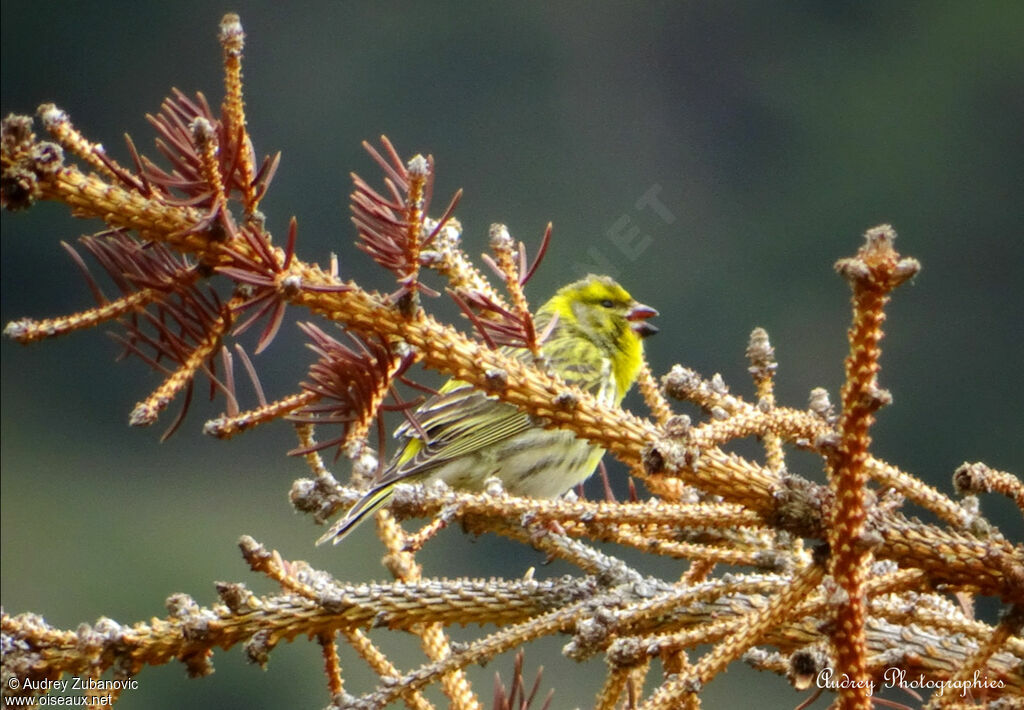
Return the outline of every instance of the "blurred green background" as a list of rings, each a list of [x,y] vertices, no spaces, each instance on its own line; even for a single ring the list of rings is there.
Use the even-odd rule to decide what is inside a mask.
[[[221,73],[217,26],[223,11],[239,11],[248,36],[244,68],[249,125],[259,154],[282,150],[283,162],[263,208],[278,236],[297,215],[300,256],[323,263],[337,251],[344,276],[386,288],[387,280],[353,245],[347,207],[351,170],[378,184],[378,171],[359,144],[385,133],[404,155],[431,152],[436,158],[435,214],[459,186],[466,190],[459,212],[468,253],[485,251],[488,224],[505,221],[516,236],[536,245],[548,220],[554,223],[553,247],[528,293],[535,305],[582,270],[610,267],[637,298],[659,309],[661,333],[647,344],[656,373],[680,361],[708,375],[720,371],[736,393],[752,394],[742,353],[752,327],[767,327],[780,360],[778,400],[802,407],[811,388],[824,385],[837,400],[849,317],[848,286],[831,271],[835,259],[854,253],[866,228],[888,221],[899,231],[898,250],[923,262],[921,275],[896,293],[888,313],[880,383],[895,395],[874,429],[876,453],[946,491],[955,466],[976,459],[1020,474],[1024,457],[1022,404],[1024,205],[1024,5],[1016,2],[768,2],[589,4],[357,3],[5,3],[1,5],[2,112],[32,113],[40,102],[56,101],[84,133],[124,161],[123,132],[152,155],[146,120],[172,86],[221,101]],[[63,629],[106,615],[126,623],[164,615],[163,598],[184,591],[206,605],[214,600],[213,580],[242,580],[260,592],[273,587],[247,571],[234,545],[242,533],[349,580],[386,577],[368,528],[337,549],[313,549],[318,529],[290,509],[286,493],[304,465],[283,455],[295,442],[284,423],[224,444],[203,438],[200,424],[221,408],[198,401],[181,432],[161,446],[158,429],[129,429],[126,416],[159,381],[137,361],[114,366],[115,345],[97,332],[28,347],[2,341],[2,602],[6,612],[36,611]],[[180,664],[145,671],[119,708],[323,706],[327,701],[317,646],[300,641],[275,650],[267,674],[247,665],[238,649],[215,656],[216,675],[187,683]],[[57,243],[97,229],[46,203],[25,214],[2,214],[2,320],[67,313],[91,305],[88,289]],[[542,575],[566,572],[528,550],[447,530],[444,555],[425,558],[427,575],[518,575],[534,564]],[[589,706],[602,663],[588,669],[561,658],[558,639],[527,650],[527,670],[544,663],[557,708]],[[768,706],[791,707],[801,700],[782,679],[735,667],[705,690],[708,707],[732,705],[754,689]],[[291,324],[257,363],[271,394],[289,393],[310,359]],[[1022,538],[1021,518],[1008,502],[989,496],[982,507],[1015,541]],[[369,688],[359,661],[342,657],[352,693]],[[810,457],[793,457],[790,468],[821,481],[820,466]],[[486,698],[494,671],[512,667],[502,658],[475,675]],[[398,657],[409,668],[420,661],[411,653]]]

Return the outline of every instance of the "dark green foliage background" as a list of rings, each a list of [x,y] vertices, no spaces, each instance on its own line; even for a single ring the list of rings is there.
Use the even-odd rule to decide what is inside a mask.
[[[897,293],[889,312],[881,381],[896,397],[874,430],[876,453],[948,491],[952,470],[965,459],[1022,472],[1022,374],[1024,94],[1024,6],[1015,2],[767,2],[599,4],[258,3],[241,1],[223,7],[205,3],[2,3],[2,111],[28,113],[43,101],[56,101],[85,133],[124,160],[122,131],[152,154],[144,112],[155,112],[171,86],[222,97],[217,25],[223,11],[238,10],[249,38],[245,66],[249,124],[259,153],[282,150],[284,160],[264,209],[277,236],[298,216],[300,256],[323,263],[336,251],[345,276],[385,288],[388,281],[355,249],[346,205],[352,169],[376,182],[378,172],[359,144],[385,132],[406,156],[421,150],[437,157],[436,213],[456,187],[466,188],[460,213],[470,254],[485,250],[488,224],[500,220],[531,244],[553,220],[555,243],[529,294],[535,305],[598,258],[613,261],[623,285],[663,313],[648,352],[657,373],[680,361],[709,375],[719,370],[737,393],[751,394],[742,354],[750,329],[766,326],[778,351],[780,402],[801,407],[811,387],[826,386],[837,398],[849,318],[848,289],[830,267],[859,246],[864,229],[884,221],[897,226],[900,250],[923,261],[923,273]],[[225,444],[202,438],[201,421],[221,408],[199,402],[182,432],[161,446],[156,431],[128,429],[127,413],[159,380],[135,362],[113,367],[114,344],[94,332],[28,348],[2,343],[2,602],[7,612],[36,611],[61,628],[107,615],[125,623],[163,614],[162,599],[180,590],[212,603],[214,579],[244,580],[263,592],[272,588],[247,571],[233,545],[241,533],[351,580],[385,576],[368,529],[337,550],[312,549],[317,529],[291,512],[285,494],[304,466],[283,456],[294,440],[283,423]],[[275,651],[267,674],[246,666],[237,650],[216,655],[214,677],[185,683],[179,664],[146,671],[122,708],[323,706],[327,702],[316,645],[298,642]],[[2,319],[45,316],[88,307],[91,296],[57,244],[98,227],[69,220],[63,208],[42,204],[27,215],[2,215]],[[474,542],[452,529],[444,534],[449,554],[427,558],[427,574],[520,574],[542,559],[488,537]],[[528,652],[528,669],[544,662],[557,707],[588,706],[594,673],[560,658],[556,639]],[[792,708],[800,699],[779,679],[735,668],[706,690],[709,707],[732,705],[753,687],[775,706]],[[269,392],[288,393],[310,359],[291,325],[258,361]],[[1008,502],[988,496],[982,505],[1013,539],[1021,539],[1021,519]],[[673,218],[671,223],[635,202],[653,187]],[[359,661],[343,657],[352,692],[366,689]],[[493,671],[511,667],[503,658],[476,675],[485,696]],[[792,469],[821,480],[820,465],[798,456]],[[618,227],[640,230],[624,248],[609,236]]]

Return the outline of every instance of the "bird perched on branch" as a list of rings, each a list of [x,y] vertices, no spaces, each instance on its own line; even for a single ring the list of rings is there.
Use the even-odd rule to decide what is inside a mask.
[[[454,378],[412,414],[415,425],[403,422],[394,435],[404,441],[395,458],[370,489],[317,543],[338,542],[362,520],[390,502],[396,483],[441,480],[456,489],[480,491],[489,477],[498,477],[509,494],[547,499],[561,495],[593,474],[605,450],[564,430],[544,428],[523,411]],[[592,275],[563,287],[536,312],[537,332],[548,332],[539,350],[554,374],[588,392],[605,404],[618,405],[634,382],[642,365],[642,339],[658,330],[646,320],[658,312],[634,300],[630,294],[610,277]],[[507,348],[508,353],[528,357],[528,350]]]

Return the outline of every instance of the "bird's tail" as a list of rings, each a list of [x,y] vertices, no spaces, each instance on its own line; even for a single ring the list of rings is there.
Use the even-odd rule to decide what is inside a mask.
[[[320,545],[328,541],[337,544],[365,519],[389,503],[393,495],[394,483],[390,482],[374,488],[369,491],[349,509],[343,518],[338,521],[323,535],[316,541],[316,545]]]

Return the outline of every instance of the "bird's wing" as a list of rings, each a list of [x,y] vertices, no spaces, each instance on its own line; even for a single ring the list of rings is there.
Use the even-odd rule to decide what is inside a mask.
[[[381,476],[355,505],[318,540],[317,545],[329,540],[337,544],[366,517],[388,504],[392,496],[394,483],[425,473],[499,442],[510,439],[533,426],[530,417],[513,406],[479,392],[467,384],[459,381],[449,381],[439,394],[420,406],[413,416],[418,424],[403,423],[394,434],[404,440],[404,445]]]
[[[485,394],[462,382],[450,382],[440,393],[419,407],[413,415],[418,427],[406,422],[397,429],[394,436],[405,439],[405,444],[376,485],[381,485],[430,471],[456,459],[474,454],[496,443],[510,439],[533,426],[530,417],[513,406]]]

